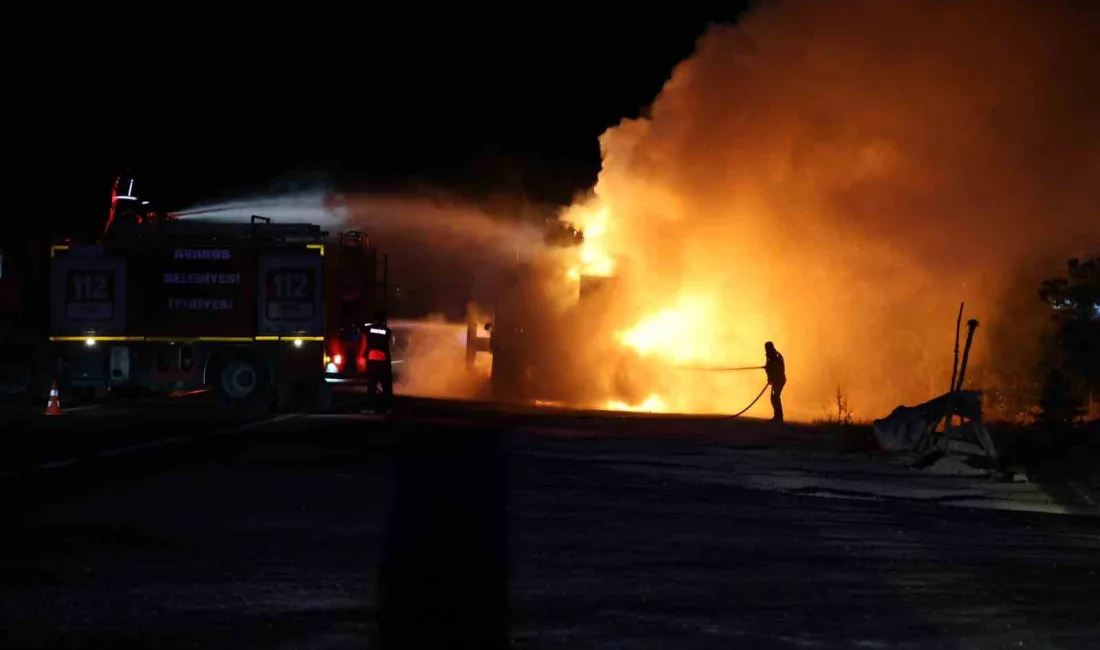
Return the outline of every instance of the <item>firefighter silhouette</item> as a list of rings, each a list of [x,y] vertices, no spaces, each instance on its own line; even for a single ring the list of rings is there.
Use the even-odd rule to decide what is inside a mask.
[[[783,357],[774,346],[773,342],[769,341],[765,343],[766,363],[764,368],[771,388],[771,402],[774,414],[772,420],[776,422],[784,422],[783,409],[781,395],[786,382],[785,367],[785,362]]]
[[[365,339],[366,375],[370,388],[369,395],[370,409],[377,412],[392,410],[393,392],[393,380],[391,352],[391,332],[384,312],[378,311],[371,322],[366,325]]]

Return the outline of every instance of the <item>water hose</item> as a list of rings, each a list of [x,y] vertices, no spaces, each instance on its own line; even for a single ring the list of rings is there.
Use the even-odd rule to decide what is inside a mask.
[[[765,366],[737,367],[688,366],[683,365],[674,367],[681,370],[689,370],[707,372],[727,372],[765,369]],[[741,416],[755,405],[763,395],[770,385],[770,382],[766,382],[759,394],[752,400],[749,405],[736,414],[722,417],[721,419],[733,419]]]
[[[704,366],[682,365],[673,366],[673,368],[677,370],[686,370],[704,372],[726,372],[752,370],[761,370],[766,368],[764,366],[736,367],[724,367]]]
[[[727,420],[736,418],[742,415],[754,406],[771,384],[768,381],[764,386],[758,395],[753,399],[751,403],[738,413],[729,416],[725,416],[721,419]]]

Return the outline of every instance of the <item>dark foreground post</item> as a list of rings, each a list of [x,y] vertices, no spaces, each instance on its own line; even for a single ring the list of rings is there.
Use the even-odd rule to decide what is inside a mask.
[[[396,468],[395,501],[379,574],[378,640],[381,648],[505,648],[508,642],[507,478],[501,432],[494,430],[439,428],[422,425],[422,430],[405,430]]]

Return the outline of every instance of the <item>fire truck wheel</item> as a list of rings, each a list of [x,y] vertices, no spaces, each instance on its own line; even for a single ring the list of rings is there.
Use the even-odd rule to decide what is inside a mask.
[[[36,368],[32,359],[24,358],[18,354],[11,354],[9,350],[0,350],[0,402],[7,404],[14,404],[38,398],[38,393],[36,389]]]
[[[220,374],[219,392],[224,401],[234,404],[242,404],[253,401],[265,393],[266,377],[249,358],[236,357],[228,360],[222,367]]]
[[[0,394],[10,398],[15,398],[24,396],[29,390],[32,384],[32,376],[29,368],[13,368],[0,369]]]

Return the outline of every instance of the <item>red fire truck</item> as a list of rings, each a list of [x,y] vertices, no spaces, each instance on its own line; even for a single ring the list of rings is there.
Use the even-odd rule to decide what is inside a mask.
[[[385,282],[378,283],[378,256],[364,232],[345,232],[332,239],[317,224],[273,222],[255,215],[248,224],[166,218],[138,210],[124,213],[113,210],[105,235],[97,243],[62,243],[51,248],[49,367],[63,389],[85,389],[99,396],[126,385],[163,391],[211,388],[230,404],[266,407],[274,400],[282,407],[328,403],[326,375],[354,376],[363,370],[358,354],[359,333],[385,299]]]
[[[0,243],[0,404],[18,404],[41,394],[36,364],[41,359],[45,340],[41,334],[46,325],[45,310],[45,264],[39,259],[46,256],[46,241],[12,242]]]

